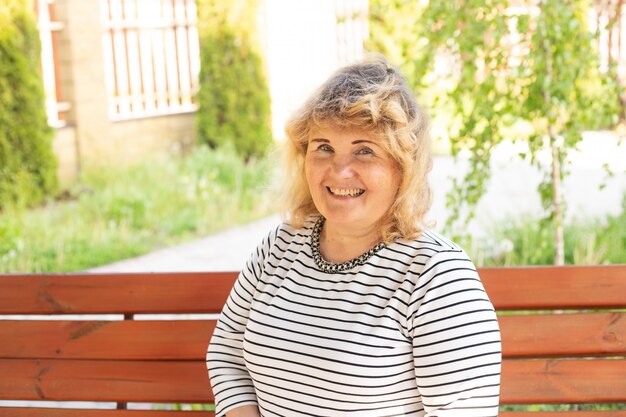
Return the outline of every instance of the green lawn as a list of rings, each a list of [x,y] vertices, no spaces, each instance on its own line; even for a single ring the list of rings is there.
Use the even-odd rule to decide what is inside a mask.
[[[64,199],[52,201],[42,207],[29,210],[8,209],[0,215],[0,272],[63,272],[78,271],[119,260],[141,255],[158,248],[183,242],[262,217],[274,212],[273,202],[275,194],[269,188],[273,168],[276,164],[273,158],[243,162],[233,151],[225,149],[212,150],[206,147],[198,147],[185,157],[168,157],[154,158],[139,164],[123,168],[103,166],[84,173],[79,184],[64,194]]]

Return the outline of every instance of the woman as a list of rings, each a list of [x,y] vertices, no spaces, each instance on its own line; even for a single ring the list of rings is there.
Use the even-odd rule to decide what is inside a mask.
[[[208,350],[207,360],[218,416],[497,416],[500,372],[500,336],[495,314],[471,261],[459,246],[424,228],[423,221],[432,199],[426,177],[431,165],[427,116],[417,105],[402,75],[380,56],[340,69],[293,115],[287,125],[288,219],[262,241],[241,273],[224,308]]]

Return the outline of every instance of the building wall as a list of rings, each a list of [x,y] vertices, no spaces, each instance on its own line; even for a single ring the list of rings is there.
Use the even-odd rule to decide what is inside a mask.
[[[61,185],[69,185],[75,180],[78,174],[79,159],[78,158],[76,143],[76,130],[70,126],[62,127],[56,129],[52,145],[57,158],[58,166],[57,171]]]

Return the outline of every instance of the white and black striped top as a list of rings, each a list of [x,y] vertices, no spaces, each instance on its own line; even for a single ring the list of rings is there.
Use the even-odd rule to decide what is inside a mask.
[[[500,336],[495,313],[471,261],[459,247],[434,233],[425,231],[416,241],[399,240],[376,253],[364,264],[342,273],[328,274],[318,270],[311,254],[311,231],[314,223],[308,223],[300,230],[283,224],[265,238],[242,271],[224,308],[207,352],[207,362],[219,417],[241,405],[257,403],[262,416],[440,416],[497,416],[498,409],[501,355]]]

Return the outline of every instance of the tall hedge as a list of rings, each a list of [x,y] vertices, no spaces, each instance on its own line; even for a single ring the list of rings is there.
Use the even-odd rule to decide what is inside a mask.
[[[272,142],[270,100],[269,89],[256,37],[257,0],[198,0],[198,6],[201,59],[199,107],[197,122],[199,140],[214,147],[228,143],[232,143],[239,154],[247,159],[264,153]]]
[[[43,88],[40,72],[40,48],[39,37],[30,1],[26,0],[2,0],[0,7],[0,209],[10,206],[22,206],[38,204],[47,196],[57,190],[56,162],[51,145],[52,131],[47,122]]]

